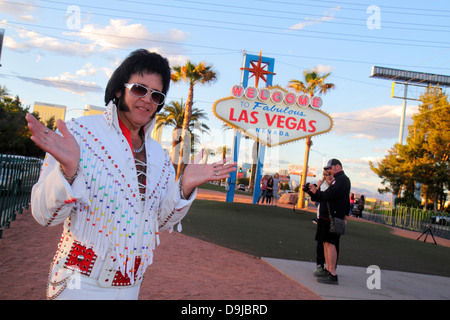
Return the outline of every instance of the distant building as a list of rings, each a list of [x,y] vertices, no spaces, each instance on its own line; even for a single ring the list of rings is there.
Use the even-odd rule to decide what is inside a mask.
[[[288,164],[288,171],[290,175],[297,175],[302,176],[303,172],[303,165]],[[307,176],[310,177],[314,177],[316,176],[317,168],[310,166],[308,166]]]
[[[102,114],[106,109],[105,107],[101,107],[92,105],[86,105],[86,108],[84,110],[84,115],[93,115]]]
[[[49,119],[54,116],[55,117],[55,121],[58,119],[65,120],[66,106],[47,103],[40,102],[36,102],[34,103],[33,112],[38,112],[40,119],[40,121],[46,124]]]
[[[289,184],[290,182],[290,177],[289,175],[285,175],[279,174],[279,178],[281,183],[283,184],[287,184],[285,183]]]

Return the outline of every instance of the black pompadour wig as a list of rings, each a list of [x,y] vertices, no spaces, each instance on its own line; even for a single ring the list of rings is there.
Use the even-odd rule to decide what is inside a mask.
[[[156,74],[161,76],[163,84],[163,93],[167,94],[170,85],[171,71],[168,60],[157,53],[151,52],[144,49],[139,49],[130,53],[129,55],[113,73],[108,82],[105,92],[105,106],[112,100],[117,106],[121,105],[116,96],[116,92],[121,92],[121,96],[123,99],[125,91],[124,83],[127,83],[132,75],[138,73],[141,75],[145,73]],[[162,109],[163,105],[158,106],[156,113]]]

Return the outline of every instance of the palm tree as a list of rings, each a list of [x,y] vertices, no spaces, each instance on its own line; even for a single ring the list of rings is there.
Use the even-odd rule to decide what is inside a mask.
[[[183,104],[183,98],[181,102],[171,101],[169,105],[165,105],[163,111],[158,114],[156,120],[156,129],[167,126],[174,128],[172,134],[172,143],[171,158],[174,165],[178,159],[177,156],[179,154],[180,140],[183,122],[185,117],[185,104]],[[189,126],[189,131],[191,134],[191,146],[193,147],[198,140],[198,136],[194,133],[194,129],[199,129],[201,133],[207,132],[211,129],[206,124],[200,121],[202,119],[208,119],[206,113],[196,108],[192,109],[191,120]],[[195,126],[196,122],[200,124],[200,126]],[[194,153],[194,150],[190,151]]]
[[[321,74],[316,70],[303,70],[304,82],[294,79],[288,82],[288,87],[292,89],[297,93],[305,93],[310,95],[310,97],[314,96],[316,93],[320,95],[325,94],[330,90],[335,88],[335,85],[332,83],[325,83],[326,78],[332,73],[327,73]],[[308,169],[309,154],[312,143],[311,137],[306,138],[306,145],[304,165],[303,170],[301,182],[301,186],[305,185]],[[299,188],[300,192],[297,204],[299,208],[304,208],[304,193],[302,189],[303,188]]]
[[[308,69],[303,72],[304,76],[305,82],[298,80],[293,79],[288,83],[288,87],[292,89],[297,93],[308,93],[311,97],[315,95],[315,93],[322,94],[326,94],[330,89],[334,89],[335,85],[331,83],[324,83],[326,79],[332,73],[321,74],[316,70],[309,71]]]
[[[9,94],[9,92],[7,88],[5,87],[7,86],[1,86],[0,84],[0,101],[3,101],[5,97],[7,97]]]
[[[185,140],[184,138],[188,131],[192,115],[192,110],[194,91],[194,86],[197,84],[206,84],[215,82],[217,79],[217,74],[212,65],[206,65],[204,61],[197,65],[193,64],[188,60],[184,66],[179,66],[173,67],[173,71],[171,79],[175,83],[181,80],[189,84],[189,90],[186,105],[186,110],[182,127],[180,154],[180,158],[178,163],[177,180],[184,170],[185,165],[189,162],[189,154],[183,154]]]

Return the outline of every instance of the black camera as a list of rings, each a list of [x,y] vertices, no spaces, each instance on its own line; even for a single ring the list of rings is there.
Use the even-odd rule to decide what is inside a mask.
[[[305,192],[310,192],[310,191],[309,187],[310,183],[306,183],[303,187],[302,190]],[[317,186],[315,183],[314,185],[317,187]]]

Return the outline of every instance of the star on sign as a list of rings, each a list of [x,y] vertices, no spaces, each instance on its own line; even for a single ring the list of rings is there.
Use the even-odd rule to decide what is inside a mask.
[[[275,73],[274,73],[264,69],[270,65],[267,63],[263,63],[262,61],[261,50],[260,52],[258,61],[251,60],[250,63],[252,67],[253,68],[241,68],[241,70],[246,70],[252,73],[251,77],[255,76],[255,87],[258,87],[259,79],[261,79],[265,82],[267,83],[267,75],[271,74],[275,75]]]

